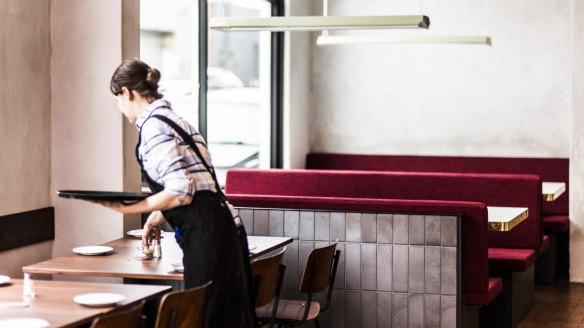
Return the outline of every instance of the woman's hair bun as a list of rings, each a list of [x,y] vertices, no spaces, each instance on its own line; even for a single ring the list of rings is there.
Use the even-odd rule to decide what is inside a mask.
[[[146,82],[152,86],[157,87],[159,80],[160,82],[161,75],[159,71],[155,68],[150,68],[147,70],[146,81]]]

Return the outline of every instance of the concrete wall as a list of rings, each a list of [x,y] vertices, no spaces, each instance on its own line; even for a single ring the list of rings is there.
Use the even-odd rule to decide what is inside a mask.
[[[306,153],[310,151],[310,132],[309,127],[310,113],[312,109],[311,99],[312,79],[311,73],[312,69],[311,52],[313,40],[313,34],[308,32],[300,33],[286,32],[285,37],[284,100],[284,168],[300,168],[304,167]],[[286,15],[307,16],[314,12],[312,0],[287,0],[285,3]]]
[[[584,74],[581,68],[584,67],[584,20],[578,15],[574,14],[573,21],[574,25],[573,34],[573,74],[572,93],[571,130],[570,175],[570,203],[571,231],[570,242],[571,240],[570,251],[571,260],[570,275],[572,281],[584,282],[584,257],[580,251],[584,246],[584,94],[582,91],[584,88]],[[580,0],[574,0],[574,13],[584,13],[584,1]]]
[[[2,154],[0,161],[0,216],[47,207],[51,206],[50,191],[50,104],[51,98],[49,86],[50,82],[49,69],[50,63],[49,0],[2,0],[0,4],[0,76],[2,80],[0,88],[0,150]],[[0,274],[6,274],[18,278],[22,277],[21,267],[47,259],[51,257],[52,242],[45,242],[0,253]]]
[[[139,56],[139,0],[114,0],[110,1],[90,0],[51,0],[51,27],[52,49],[51,72],[52,112],[52,143],[51,190],[68,189],[82,189],[126,191],[139,191],[140,185],[139,171],[133,155],[137,132],[122,116],[109,90],[111,75],[123,58]],[[126,229],[139,227],[139,218],[136,214],[125,219],[121,214],[87,202],[59,198],[51,192],[56,218],[56,234],[54,256],[70,253],[73,247],[102,243],[121,237]]]
[[[493,46],[443,45],[359,45],[320,47],[313,46],[313,89],[311,105],[311,151],[398,154],[419,154],[569,157],[570,125],[572,3],[541,0],[531,1],[462,1],[458,0],[409,2],[405,1],[368,1],[366,6],[355,0],[329,1],[329,15],[372,15],[418,13],[422,12],[431,18],[430,31],[376,31],[380,34],[414,33],[489,34],[493,39]],[[354,31],[350,34],[368,33],[363,31]],[[349,34],[335,31],[330,34]]]

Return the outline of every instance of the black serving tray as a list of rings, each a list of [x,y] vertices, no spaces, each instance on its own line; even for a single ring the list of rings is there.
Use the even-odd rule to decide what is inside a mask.
[[[150,194],[127,192],[98,191],[87,190],[58,190],[57,193],[59,197],[66,198],[86,200],[103,201],[116,201],[126,203],[132,203],[137,202],[150,196]]]

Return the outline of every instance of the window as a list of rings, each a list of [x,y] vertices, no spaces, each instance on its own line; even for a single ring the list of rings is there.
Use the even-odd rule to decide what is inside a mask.
[[[257,32],[229,32],[207,31],[206,41],[198,36],[200,27],[206,27],[205,17],[199,15],[200,8],[207,9],[210,17],[221,16],[269,16],[273,14],[276,4],[263,0],[197,2],[192,0],[141,0],[141,59],[162,71],[161,92],[172,104],[175,111],[185,118],[202,132],[206,139],[220,183],[224,184],[226,171],[232,167],[265,168],[278,166],[274,158],[281,157],[281,124],[274,123],[281,119],[281,87],[275,87],[275,81],[280,84],[282,67],[274,66],[274,58],[282,58],[282,46],[273,47],[283,42],[283,33]],[[199,74],[199,67],[207,66],[206,76]],[[201,84],[202,95],[198,92]],[[197,44],[201,38],[202,44]]]

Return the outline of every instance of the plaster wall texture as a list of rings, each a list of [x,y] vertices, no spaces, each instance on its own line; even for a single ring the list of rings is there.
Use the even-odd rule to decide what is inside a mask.
[[[571,221],[570,234],[570,280],[584,283],[584,256],[581,250],[584,249],[584,131],[584,95],[582,91],[584,87],[584,75],[581,69],[575,69],[584,67],[584,20],[577,15],[574,15],[573,52],[573,64],[574,70],[572,88],[571,137],[570,168],[570,217]],[[584,12],[584,1],[580,0],[574,0],[574,13],[580,13]]]
[[[330,34],[489,34],[493,40],[493,46],[447,45],[353,45],[320,47],[314,46],[310,123],[311,151],[362,153],[399,154],[569,157],[570,149],[571,64],[572,2],[537,1],[422,1],[409,5],[404,1],[368,1],[366,6],[354,0],[340,0],[329,3],[329,15],[427,14],[431,19],[430,31],[335,31]]]
[[[0,216],[51,206],[49,184],[50,186],[50,102],[51,98],[49,86],[50,79],[49,70],[50,45],[49,32],[49,0],[2,0],[0,4],[0,76],[3,81],[0,88],[0,149],[2,156],[0,163]],[[51,258],[51,241],[0,253],[0,273],[19,278],[22,277],[21,266]]]
[[[310,151],[310,135],[309,124],[311,107],[310,102],[310,97],[312,82],[311,74],[312,68],[311,54],[313,39],[312,33],[289,33],[285,35],[284,110],[284,150],[284,168],[303,168],[305,163],[305,155]],[[313,11],[313,0],[285,1],[286,15],[295,16],[303,16],[310,15]]]
[[[124,24],[128,20],[136,24],[139,20],[133,17],[140,12],[130,4],[138,4],[133,0],[116,0],[104,2],[97,0],[53,0],[51,4],[51,27],[52,49],[51,72],[52,106],[52,138],[53,142],[51,174],[52,178],[51,189],[80,189],[122,191],[139,191],[139,173],[135,173],[133,181],[124,174],[131,169],[139,171],[128,159],[129,144],[136,144],[126,139],[136,136],[135,128],[126,123],[109,90],[111,75],[124,57],[137,57],[137,49],[125,49],[138,42],[124,44],[123,40],[133,34],[126,30]],[[59,198],[53,194],[52,201],[55,207],[56,225],[56,235],[53,255],[57,256],[71,252],[72,247],[102,243],[122,236],[126,227],[123,215],[92,203]],[[130,219],[137,222],[137,215]]]

